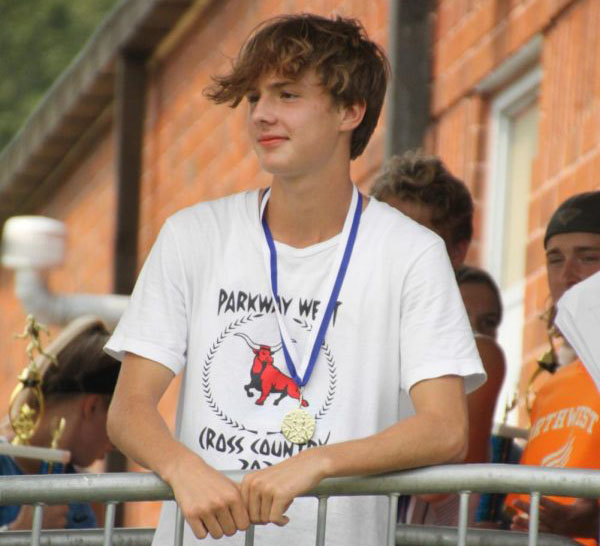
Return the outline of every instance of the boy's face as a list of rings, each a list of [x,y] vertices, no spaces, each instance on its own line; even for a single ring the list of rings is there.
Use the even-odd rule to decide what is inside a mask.
[[[464,282],[459,285],[462,298],[473,330],[496,339],[500,320],[500,314],[495,293],[488,284],[481,282]]]
[[[248,104],[248,130],[255,151],[262,168],[271,174],[286,178],[293,178],[326,171],[329,165],[340,156],[345,157],[344,149],[349,159],[350,136],[353,128],[349,128],[344,115],[345,109],[335,105],[329,92],[322,87],[315,72],[310,70],[297,80],[291,81],[272,73],[261,77],[247,96]]]
[[[600,234],[576,232],[553,235],[548,241],[546,251],[548,283],[553,301],[557,302],[567,289],[592,275],[600,270]]]

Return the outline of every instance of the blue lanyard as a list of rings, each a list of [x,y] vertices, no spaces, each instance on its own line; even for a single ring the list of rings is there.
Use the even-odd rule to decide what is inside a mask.
[[[299,377],[283,336],[280,332],[283,351],[289,373],[299,388],[307,384],[311,376],[334,309],[344,280],[354,246],[360,221],[362,209],[362,196],[355,187],[354,191],[358,193],[358,197],[350,229],[347,238],[343,254],[329,299],[313,345],[311,349],[309,361],[303,378]],[[262,216],[262,225],[269,251],[271,286],[274,298],[274,302],[277,312],[279,300],[277,276],[277,255],[273,238],[264,213],[266,205],[263,200],[268,198],[269,189],[263,197]],[[280,321],[280,330],[282,326],[282,321]]]

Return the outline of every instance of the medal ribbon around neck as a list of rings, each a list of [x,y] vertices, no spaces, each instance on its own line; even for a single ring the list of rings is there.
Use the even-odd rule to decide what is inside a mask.
[[[321,306],[315,320],[315,325],[319,324],[318,328],[313,327],[308,338],[302,361],[300,370],[305,370],[303,378],[299,376],[294,362],[298,362],[295,349],[284,322],[279,307],[279,301],[277,275],[277,255],[274,241],[265,216],[265,210],[270,194],[270,187],[266,190],[261,203],[260,216],[267,246],[263,245],[263,253],[267,270],[270,271],[272,294],[282,342],[282,348],[290,375],[299,388],[305,387],[311,376],[344,280],[356,238],[362,210],[362,196],[354,185],[352,199],[348,210],[337,251],[335,266],[331,271],[323,292],[325,295],[328,287],[332,286],[328,302],[326,307]]]

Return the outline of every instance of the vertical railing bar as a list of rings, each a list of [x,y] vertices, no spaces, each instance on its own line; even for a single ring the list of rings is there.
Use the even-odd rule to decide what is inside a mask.
[[[387,540],[386,542],[387,546],[394,546],[396,542],[396,533],[398,510],[398,502],[399,494],[393,493],[388,496],[388,503]]]
[[[112,541],[114,526],[116,510],[116,502],[106,502],[105,514],[104,537],[103,546],[112,546]]]
[[[318,514],[317,525],[316,546],[325,546],[326,523],[327,511],[327,506],[328,496],[320,496],[318,499]]]
[[[245,532],[245,539],[244,546],[254,546],[254,536],[255,526],[251,523],[248,528]]]
[[[466,546],[467,527],[468,521],[469,500],[470,496],[470,491],[461,491],[460,494],[459,512],[458,527],[458,537],[457,546]]]
[[[31,542],[31,546],[39,546],[41,537],[41,533],[43,514],[43,505],[40,503],[36,503],[34,506],[32,526]]]
[[[539,520],[539,513],[540,491],[532,491],[530,500],[529,521],[529,525],[528,546],[536,546],[538,538]]]
[[[176,512],[175,525],[174,542],[174,546],[183,546],[184,530],[184,519],[183,515],[179,506],[177,504]]]

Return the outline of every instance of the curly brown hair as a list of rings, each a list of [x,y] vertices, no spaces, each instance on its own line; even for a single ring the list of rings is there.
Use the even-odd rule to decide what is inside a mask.
[[[433,226],[442,233],[447,233],[450,244],[456,244],[462,241],[470,241],[472,237],[473,202],[469,190],[463,182],[451,174],[439,157],[428,155],[421,151],[409,151],[400,156],[393,156],[385,163],[382,174],[378,177],[371,190],[371,195],[382,202],[392,197],[425,205],[431,209]]]
[[[204,90],[204,95],[216,103],[228,103],[235,108],[261,77],[272,72],[283,77],[296,80],[310,69],[314,70],[336,105],[350,106],[354,104],[365,104],[366,110],[362,122],[352,133],[350,155],[353,160],[363,152],[377,124],[383,103],[390,69],[386,55],[378,45],[369,39],[359,20],[340,17],[328,18],[312,14],[296,14],[274,17],[258,25],[243,45],[228,74],[221,76],[213,76],[213,84]]]

